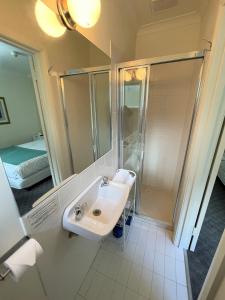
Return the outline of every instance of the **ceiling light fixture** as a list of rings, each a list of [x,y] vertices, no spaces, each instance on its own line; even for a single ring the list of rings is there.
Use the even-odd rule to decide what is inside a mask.
[[[141,81],[145,78],[146,74],[146,69],[144,68],[138,68],[135,73],[135,75],[136,79]]]
[[[75,23],[82,27],[87,28],[93,27],[97,22],[100,16],[101,10],[101,1],[99,0],[67,0],[68,8],[68,10],[71,16]]]
[[[124,76],[124,80],[128,82],[129,81],[133,80],[134,81],[142,81],[145,77],[146,76],[146,72],[145,68],[139,68],[135,70],[133,69],[125,71]]]
[[[132,80],[132,77],[131,72],[127,71],[125,71],[124,75],[124,79],[127,83],[128,82]]]
[[[57,2],[58,15],[45,5],[41,0],[37,0],[35,7],[35,15],[38,23],[40,27],[44,32],[50,36],[55,37],[59,37],[65,33],[66,29],[72,30],[76,30],[76,26],[78,25],[85,28],[89,28],[95,25],[99,19],[101,12],[101,0],[56,0]]]
[[[60,21],[57,15],[46,5],[40,0],[37,0],[35,6],[35,13],[36,19],[40,28],[49,36],[57,38],[61,36],[65,33],[66,29]]]
[[[76,25],[78,25],[84,28],[89,28],[94,26],[97,22],[100,16],[101,10],[101,1],[99,0],[57,0],[57,4],[58,10],[63,22],[66,26],[68,29],[72,30],[76,29]]]

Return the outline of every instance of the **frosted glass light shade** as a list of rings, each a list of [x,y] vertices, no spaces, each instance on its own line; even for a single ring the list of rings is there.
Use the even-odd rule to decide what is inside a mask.
[[[131,71],[125,71],[124,74],[124,80],[127,82],[132,80],[132,76],[130,72]]]
[[[85,28],[89,28],[95,25],[97,22],[100,16],[101,10],[101,1],[99,0],[67,0],[67,2],[68,10],[74,22],[80,26]]]
[[[56,38],[61,36],[65,33],[66,29],[65,26],[62,25],[58,19],[56,14],[46,5],[40,0],[37,0],[35,6],[35,13],[36,19],[40,28],[48,35]]]
[[[136,74],[135,75],[136,79],[141,81],[142,80],[145,78],[146,74],[146,70],[144,68],[140,68],[136,70]]]

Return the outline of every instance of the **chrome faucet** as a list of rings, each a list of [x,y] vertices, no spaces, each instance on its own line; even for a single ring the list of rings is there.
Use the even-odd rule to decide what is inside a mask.
[[[84,214],[85,209],[87,205],[86,201],[85,203],[81,204],[76,204],[74,208],[75,220],[79,221],[80,220],[81,220]]]
[[[103,180],[101,184],[101,187],[109,185],[109,178],[107,176],[103,176],[103,179],[101,180]]]

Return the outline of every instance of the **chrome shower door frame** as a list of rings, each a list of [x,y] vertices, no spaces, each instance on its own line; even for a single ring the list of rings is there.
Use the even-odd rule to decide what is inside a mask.
[[[94,67],[78,69],[74,69],[68,70],[62,73],[56,73],[52,74],[57,78],[57,86],[60,93],[61,104],[62,106],[65,125],[68,143],[69,149],[69,153],[71,166],[73,170],[71,171],[74,173],[73,157],[72,152],[72,148],[69,136],[68,129],[68,120],[66,110],[65,89],[63,79],[67,77],[72,77],[82,75],[88,75],[89,80],[90,96],[91,120],[92,142],[92,147],[94,162],[99,159],[98,142],[97,134],[96,105],[95,93],[94,82],[94,75],[108,73],[109,75],[109,98],[110,120],[110,151],[112,148],[112,109],[111,86],[111,66],[106,66]]]
[[[200,94],[202,75],[203,71],[205,50],[201,51],[194,51],[186,53],[174,55],[131,61],[126,62],[118,64],[116,68],[117,74],[117,98],[119,118],[118,127],[118,156],[119,168],[123,168],[124,163],[123,158],[123,127],[122,129],[123,118],[124,93],[121,93],[121,88],[124,84],[120,75],[121,70],[126,69],[138,68],[144,67],[148,67],[147,81],[146,84],[148,84],[146,88],[145,103],[142,109],[142,114],[143,118],[141,127],[139,130],[141,129],[142,150],[139,174],[137,174],[137,187],[136,212],[138,215],[139,212],[141,196],[140,186],[143,174],[144,153],[145,133],[146,121],[147,109],[150,104],[149,102],[150,78],[151,66],[153,65],[169,63],[189,60],[198,59],[203,59],[202,65],[200,71],[198,81],[198,87],[196,93],[194,106],[191,119],[190,132],[189,130],[187,145],[185,152],[184,160],[178,188],[177,195],[173,211],[173,223],[175,220],[176,211],[179,193],[182,180],[186,164],[187,157],[190,146],[197,113],[198,109]]]
[[[136,194],[138,201],[136,201],[136,205],[135,210],[137,214],[140,203],[140,192],[141,194],[140,188],[142,172],[143,161],[144,155],[144,142],[145,136],[144,138],[145,126],[146,114],[148,102],[148,94],[150,74],[150,64],[141,64],[137,66],[130,66],[117,69],[117,74],[119,82],[118,90],[119,116],[118,138],[119,138],[118,144],[119,148],[119,166],[123,166],[124,162],[123,151],[124,147],[123,126],[123,119],[124,97],[124,78],[122,78],[122,72],[129,70],[138,69],[142,69],[140,68],[146,69],[146,76],[142,79],[141,90],[141,95],[139,111],[139,120],[140,120],[138,128],[138,137],[140,144],[140,157],[138,161],[138,167],[139,173],[138,171],[136,182],[137,180],[136,187]]]

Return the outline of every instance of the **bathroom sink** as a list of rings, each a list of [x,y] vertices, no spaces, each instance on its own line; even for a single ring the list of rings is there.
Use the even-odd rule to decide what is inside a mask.
[[[129,188],[127,185],[110,181],[109,181],[107,185],[103,185],[102,177],[99,177],[85,189],[66,209],[63,216],[63,227],[64,229],[82,236],[89,239],[95,240],[99,240],[103,237],[109,234],[113,229],[121,215],[126,204],[129,193]],[[83,208],[83,214],[80,220],[76,220],[75,209],[78,205]]]

